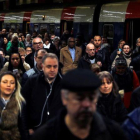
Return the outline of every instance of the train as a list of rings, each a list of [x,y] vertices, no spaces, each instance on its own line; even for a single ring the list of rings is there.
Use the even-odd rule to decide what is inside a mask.
[[[118,45],[119,40],[123,39],[130,44],[132,48],[135,48],[136,40],[140,35],[139,30],[140,32],[140,2],[132,1],[126,1],[124,2],[108,3],[101,5],[85,5],[75,6],[60,8],[52,8],[43,10],[39,10],[15,12],[0,13],[0,29],[5,28],[8,30],[11,29],[16,30],[14,31],[19,30],[24,33],[33,33],[33,31],[35,31],[41,34],[42,34],[48,31],[50,34],[54,34],[58,36],[62,35],[64,30],[67,30],[76,37],[76,35],[80,33],[84,36],[84,39],[88,42],[90,37],[97,34],[107,37],[108,41],[113,48],[116,49]]]

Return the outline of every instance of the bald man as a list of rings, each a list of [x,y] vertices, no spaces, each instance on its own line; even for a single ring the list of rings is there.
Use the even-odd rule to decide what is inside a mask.
[[[91,43],[89,43],[88,45],[87,43],[86,50],[86,54],[80,59],[78,64],[78,68],[89,69],[91,69],[91,64],[96,63],[98,64],[100,62],[97,62],[96,58],[95,45]]]

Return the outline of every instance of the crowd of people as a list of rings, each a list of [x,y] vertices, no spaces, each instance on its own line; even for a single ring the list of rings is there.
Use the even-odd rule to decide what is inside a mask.
[[[0,36],[0,140],[60,140],[64,139],[71,140],[119,140],[140,140],[140,120],[139,122],[140,111],[140,37],[136,41],[136,48],[132,49],[130,45],[123,39],[118,42],[118,48],[114,51],[107,41],[107,38],[96,35],[89,40],[89,42],[85,42],[83,37],[80,33],[75,38],[66,30],[61,37],[50,34],[47,32],[43,35],[34,32],[32,35],[28,34],[25,37],[23,33],[15,33],[11,32],[7,33],[6,29],[2,29]]]

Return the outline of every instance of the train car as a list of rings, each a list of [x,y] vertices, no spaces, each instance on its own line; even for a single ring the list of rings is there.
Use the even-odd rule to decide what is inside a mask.
[[[0,27],[2,28],[6,28],[7,30],[12,28],[14,31],[19,30],[25,34],[28,33],[33,33],[33,31],[37,31],[39,33],[43,34],[47,31],[51,34],[56,34],[54,35],[61,36],[63,32],[63,31],[67,29],[72,34],[73,34],[75,38],[78,33],[82,34],[87,42],[89,41],[90,37],[96,34],[100,34],[102,36],[106,36],[109,42],[114,49],[117,48],[119,40],[121,39],[125,39],[134,49],[135,47],[135,43],[136,39],[140,36],[139,33],[140,25],[139,27],[140,19],[140,11],[139,13],[140,2],[133,2],[125,1],[127,2],[123,2],[103,4],[102,6],[96,5],[89,5],[79,6],[60,8],[54,8],[43,10],[26,11],[10,13],[1,13],[0,16]]]
[[[136,44],[136,40],[140,35],[140,13],[139,9],[140,7],[140,2],[130,2],[126,1],[128,2],[111,3],[102,5],[100,12],[99,23],[99,34],[100,34],[107,37],[110,43],[113,45],[114,49],[117,48],[119,40],[121,39],[125,39],[131,46],[133,48],[135,48]]]
[[[64,30],[69,30],[70,33],[74,34],[74,36],[76,36],[78,32],[79,33],[84,35],[86,40],[88,41],[90,36],[92,35],[93,27],[93,18],[95,7],[94,5],[88,5],[84,6],[80,6],[63,8],[57,8],[44,10],[26,11],[19,12],[13,13],[1,13],[0,16],[0,24],[1,28],[6,28],[7,30],[11,29],[15,31],[19,30],[25,34],[28,33],[33,33],[33,31],[43,34],[47,31],[51,34],[54,34],[58,36],[61,36]]]

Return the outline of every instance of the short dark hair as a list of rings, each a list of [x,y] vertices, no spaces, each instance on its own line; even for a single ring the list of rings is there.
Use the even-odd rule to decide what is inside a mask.
[[[46,37],[43,39],[44,44],[47,40],[48,41],[51,42],[50,38]]]
[[[2,53],[5,54],[5,52],[3,48],[0,48],[0,51],[4,52]]]
[[[130,44],[126,43],[122,46],[122,50],[123,49],[125,45],[129,46],[129,49],[130,47],[131,49]]]

